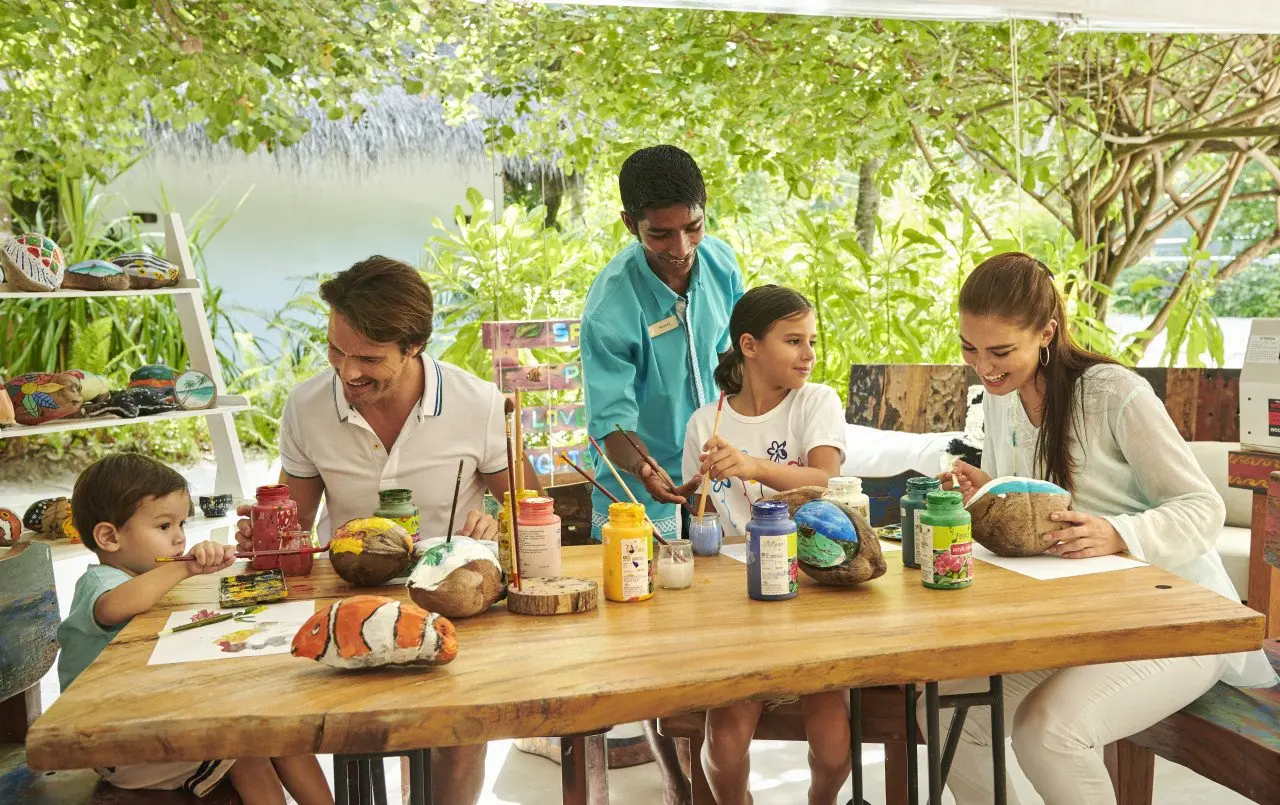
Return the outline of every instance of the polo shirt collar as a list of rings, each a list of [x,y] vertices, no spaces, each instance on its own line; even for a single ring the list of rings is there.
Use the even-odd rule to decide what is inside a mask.
[[[421,421],[427,417],[439,416],[442,412],[443,402],[443,382],[441,369],[437,361],[427,355],[425,351],[418,356],[422,363],[424,372],[424,388],[418,407],[418,420]],[[353,413],[359,416],[358,412],[350,407],[341,391],[339,378],[334,371],[332,381],[332,391],[336,415],[339,421],[347,422]]]
[[[666,313],[674,310],[676,303],[681,297],[677,294],[659,278],[650,267],[647,262],[642,244],[637,241],[633,244],[634,251],[633,268],[642,276],[642,281],[649,290],[659,312]],[[689,290],[692,291],[697,284],[700,274],[700,266],[701,260],[699,250],[695,250],[694,262],[691,271]]]

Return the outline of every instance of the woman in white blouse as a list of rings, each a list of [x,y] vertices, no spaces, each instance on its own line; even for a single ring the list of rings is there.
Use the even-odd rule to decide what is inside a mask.
[[[1081,348],[1069,336],[1064,303],[1048,267],[1024,253],[1006,253],[987,260],[973,271],[961,289],[959,330],[965,361],[977,371],[984,385],[985,436],[981,470],[959,461],[948,478],[967,498],[993,477],[1013,475],[1048,480],[1073,492],[1073,510],[1055,516],[1063,524],[1051,553],[1071,559],[1124,552],[1239,601],[1213,544],[1224,517],[1225,507],[1147,382],[1111,360]],[[1276,676],[1261,652],[1117,663],[1013,675],[1005,679],[1007,729],[1019,764],[1047,805],[1112,805],[1116,800],[1100,751],[1103,745],[1141,731],[1187,705],[1221,680],[1240,686],[1271,685]],[[991,802],[990,723],[985,709],[971,712],[947,783],[959,805]],[[985,680],[942,684],[943,693],[986,689]],[[1088,602],[1082,600],[1079,617],[1088,618]],[[1019,803],[1010,785],[1008,802]]]

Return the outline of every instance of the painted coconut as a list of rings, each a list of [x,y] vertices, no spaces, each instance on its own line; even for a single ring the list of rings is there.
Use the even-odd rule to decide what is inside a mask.
[[[392,665],[403,666],[442,665],[454,660],[458,651],[455,626],[443,616],[426,611],[415,605],[380,596],[358,595],[344,599],[314,614],[293,637],[291,652],[294,656],[303,657],[340,669],[360,669]]]
[[[64,497],[55,499],[42,511],[39,531],[44,537],[55,540],[62,539],[68,539],[73,543],[80,543],[81,539],[77,530],[74,526],[71,501]]]
[[[68,370],[68,373],[76,376],[81,382],[81,393],[82,401],[86,404],[94,400],[104,398],[111,393],[107,380],[99,375],[79,369]]]
[[[112,259],[111,263],[122,269],[129,276],[130,289],[152,289],[177,285],[179,277],[178,266],[151,254],[138,252],[120,255]]]
[[[372,517],[352,520],[344,524],[334,533],[329,545],[331,562],[338,575],[356,587],[378,586],[404,573],[410,565],[413,557],[413,542],[407,531],[398,524],[386,518]]]
[[[0,246],[0,263],[8,283],[20,291],[43,292],[56,290],[61,286],[65,270],[65,259],[59,246],[52,240],[38,233],[29,233],[4,241]]]
[[[770,499],[786,501],[792,519],[797,523],[797,550],[800,570],[819,583],[836,586],[851,586],[883,576],[888,569],[875,531],[861,514],[836,501],[823,499],[827,491],[824,487],[803,487],[775,495]]]
[[[411,599],[425,609],[453,618],[463,618],[473,616],[485,611],[505,595],[505,579],[497,558],[490,549],[481,543],[466,537],[454,537],[452,541],[433,546],[425,551],[410,574],[407,585]]]
[[[974,493],[966,507],[971,514],[973,537],[979,544],[1000,556],[1019,557],[1039,555],[1055,543],[1050,534],[1061,529],[1063,525],[1049,519],[1050,514],[1070,509],[1071,493],[1050,482],[1012,476],[992,480]]]
[[[8,394],[5,390],[0,389],[0,428],[12,426],[17,424],[15,413],[12,401]]]
[[[176,369],[162,364],[148,364],[140,367],[130,374],[129,388],[146,388],[153,389],[160,393],[164,399],[173,401],[176,383],[179,373]]]
[[[10,546],[18,542],[23,529],[23,524],[20,518],[11,510],[0,507],[0,546]]]
[[[28,373],[12,378],[5,383],[5,389],[14,409],[16,421],[24,425],[36,425],[74,415],[82,408],[81,381],[76,375],[68,372],[54,373]]]
[[[90,260],[80,262],[68,267],[62,280],[61,287],[66,289],[92,291],[119,291],[128,290],[130,283],[129,276],[119,267],[101,260]]]
[[[189,370],[179,375],[174,382],[173,393],[174,399],[178,407],[183,410],[202,410],[211,407],[216,400],[216,390],[212,379],[204,373],[194,370]]]

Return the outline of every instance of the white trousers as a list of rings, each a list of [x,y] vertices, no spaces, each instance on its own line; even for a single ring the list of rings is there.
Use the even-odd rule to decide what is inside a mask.
[[[1011,738],[1018,765],[1047,805],[1115,805],[1116,799],[1101,753],[1104,745],[1139,732],[1186,706],[1211,688],[1223,673],[1224,658],[1217,655],[1115,663],[1005,676],[1005,735]],[[993,801],[993,774],[990,750],[990,710],[985,707],[970,708],[947,783],[958,805],[990,805]],[[940,683],[942,694],[979,692],[987,690],[987,678]],[[1010,781],[1007,785],[1008,805],[1021,805]],[[925,728],[923,694],[916,709],[921,729]],[[949,713],[944,709],[939,725],[946,731]]]

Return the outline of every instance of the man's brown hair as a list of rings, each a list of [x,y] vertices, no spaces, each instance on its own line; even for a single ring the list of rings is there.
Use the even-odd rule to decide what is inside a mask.
[[[382,343],[396,343],[405,354],[412,345],[425,345],[431,337],[434,308],[431,290],[417,270],[405,263],[391,258],[375,255],[357,263],[321,284],[320,293],[323,300],[358,332],[370,341]]]
[[[72,495],[72,510],[73,522],[84,544],[96,552],[99,548],[92,534],[98,523],[109,523],[117,527],[123,527],[145,499],[150,497],[161,498],[178,491],[188,491],[188,484],[183,476],[168,466],[154,459],[135,453],[120,453],[107,456],[93,463],[80,474],[75,483]]]

